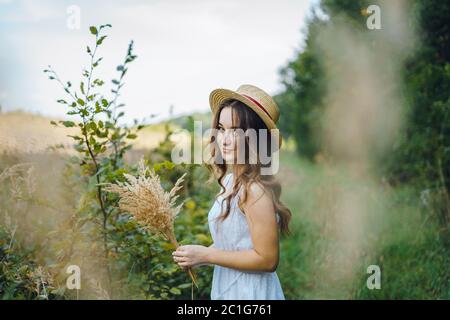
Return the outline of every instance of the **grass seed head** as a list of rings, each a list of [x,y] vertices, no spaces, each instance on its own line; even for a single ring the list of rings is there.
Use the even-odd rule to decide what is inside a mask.
[[[123,174],[127,181],[113,184],[107,184],[104,190],[109,192],[113,192],[119,194],[119,207],[122,211],[129,212],[133,217],[137,221],[146,229],[154,233],[161,233],[170,240],[173,234],[174,220],[178,214],[183,204],[176,206],[176,201],[178,197],[177,192],[182,186],[186,173],[179,178],[172,189],[168,192],[163,189],[161,185],[160,178],[153,170],[146,167],[143,159],[141,159],[138,166],[138,175],[134,176],[129,174]]]

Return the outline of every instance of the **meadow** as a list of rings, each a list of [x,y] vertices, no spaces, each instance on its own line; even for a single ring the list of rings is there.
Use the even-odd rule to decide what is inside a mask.
[[[345,167],[337,168],[319,157],[316,162],[302,159],[294,152],[295,145],[291,142],[285,145],[280,155],[280,169],[278,176],[283,188],[282,199],[292,211],[291,235],[281,240],[281,260],[277,270],[287,299],[449,299],[448,236],[438,221],[438,214],[430,196],[412,187],[393,187],[384,181],[372,181],[363,175],[346,174]],[[102,245],[87,229],[78,235],[69,223],[92,200],[83,192],[84,182],[73,180],[68,172],[77,167],[66,165],[70,160],[70,152],[61,148],[44,150],[43,144],[60,145],[67,142],[66,134],[73,133],[71,128],[56,128],[50,125],[51,119],[22,112],[0,114],[1,123],[28,123],[22,129],[16,124],[10,132],[2,127],[2,141],[9,142],[1,154],[0,170],[3,174],[1,194],[1,246],[2,250],[0,292],[3,299],[100,299],[121,298],[174,299],[191,297],[191,285],[187,276],[172,263],[169,256],[170,246],[140,233],[134,234],[136,227],[130,220],[115,229],[115,237],[122,233],[123,238],[108,258],[113,270],[113,297],[107,287],[104,275],[94,268],[102,261],[97,258]],[[206,216],[218,187],[213,183],[205,184],[209,174],[205,168],[198,166],[188,171],[195,176],[190,178],[183,197],[186,201],[176,223],[176,231],[182,243],[195,243],[209,245],[211,241],[206,222]],[[127,152],[126,166],[132,167],[141,156],[155,163],[169,160],[165,137],[176,128],[175,123],[168,132],[165,123],[144,128],[137,144]],[[65,267],[76,262],[82,266],[82,290],[67,290]],[[212,272],[212,267],[200,267],[201,289],[194,289],[194,299],[208,299]],[[367,271],[368,265],[379,265],[381,270],[381,289],[370,290],[365,283],[370,275]],[[16,140],[31,134],[36,137],[40,135],[47,137],[45,142],[22,149],[30,140]],[[21,163],[34,165],[16,169],[16,174],[5,178],[8,168]],[[174,174],[172,169],[161,169],[161,175]],[[72,249],[70,260],[63,258]],[[355,216],[347,216],[354,210]],[[76,241],[69,241],[75,235]]]

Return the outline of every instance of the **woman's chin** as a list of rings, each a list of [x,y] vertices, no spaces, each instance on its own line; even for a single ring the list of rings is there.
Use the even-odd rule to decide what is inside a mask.
[[[226,155],[223,155],[224,162],[227,164],[233,164],[234,162],[234,160],[233,156],[228,155],[224,154]]]

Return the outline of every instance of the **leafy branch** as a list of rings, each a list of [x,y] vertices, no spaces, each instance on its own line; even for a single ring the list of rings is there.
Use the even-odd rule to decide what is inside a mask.
[[[65,127],[73,127],[78,126],[81,134],[69,135],[76,143],[74,148],[80,153],[79,162],[83,172],[96,181],[89,186],[94,186],[102,218],[104,252],[106,261],[109,255],[107,227],[109,218],[114,208],[108,204],[101,183],[110,181],[119,170],[121,174],[124,169],[118,169],[123,164],[118,161],[123,158],[123,154],[132,146],[126,142],[126,139],[134,139],[138,136],[127,126],[122,127],[118,125],[119,118],[123,116],[123,112],[116,113],[117,109],[125,105],[117,103],[120,95],[120,91],[124,84],[123,80],[128,68],[128,64],[134,61],[137,57],[133,52],[133,41],[130,42],[124,61],[116,68],[119,73],[119,78],[112,80],[114,87],[111,91],[113,96],[109,99],[94,90],[104,86],[104,81],[94,76],[96,70],[103,58],[97,56],[98,49],[107,37],[103,32],[111,24],[106,24],[98,27],[92,25],[89,29],[91,34],[95,37],[93,47],[87,46],[86,50],[90,58],[89,66],[82,73],[82,79],[79,85],[79,90],[75,89],[70,81],[63,82],[51,66],[43,72],[48,73],[50,80],[56,80],[62,87],[68,96],[68,100],[58,98],[57,102],[69,107],[68,115],[77,115],[82,119],[77,124],[73,121],[58,121]],[[111,276],[109,267],[106,268],[110,284]],[[144,125],[138,125],[137,130],[143,129]],[[58,126],[55,121],[50,121],[53,125]],[[98,118],[104,114],[103,120]]]

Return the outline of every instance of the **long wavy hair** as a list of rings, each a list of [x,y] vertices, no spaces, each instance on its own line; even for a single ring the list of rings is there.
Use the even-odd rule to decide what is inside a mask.
[[[271,194],[275,210],[280,216],[279,227],[282,235],[290,235],[289,225],[292,215],[291,211],[281,202],[280,198],[282,189],[280,184],[277,180],[274,175],[270,174],[261,175],[262,168],[271,166],[271,160],[265,164],[261,163],[260,158],[260,139],[267,138],[266,145],[267,156],[272,160],[271,138],[270,134],[264,135],[256,134],[257,143],[249,143],[249,137],[246,135],[244,140],[245,160],[244,164],[233,165],[233,186],[232,193],[225,198],[226,204],[226,210],[218,218],[222,221],[226,219],[230,213],[230,205],[232,200],[242,188],[243,192],[240,200],[239,207],[243,213],[242,207],[246,202],[249,189],[251,184],[255,182],[262,186],[265,191]],[[208,143],[211,150],[210,154],[211,156],[210,161],[206,165],[223,190],[216,195],[216,198],[225,193],[225,187],[222,182],[228,170],[228,166],[223,159],[220,149],[217,145],[217,141],[216,134],[219,128],[218,125],[221,111],[226,107],[230,107],[232,112],[232,119],[233,127],[241,128],[244,132],[248,129],[255,129],[257,133],[262,129],[269,130],[265,124],[255,111],[248,107],[242,102],[234,99],[230,99],[221,104],[213,116],[211,127],[212,133]],[[257,159],[256,163],[249,161],[251,151],[256,155]]]

